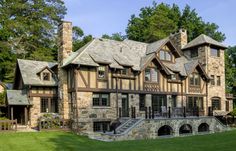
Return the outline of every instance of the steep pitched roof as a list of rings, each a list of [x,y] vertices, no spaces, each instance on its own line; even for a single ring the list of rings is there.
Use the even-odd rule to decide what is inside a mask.
[[[51,80],[49,81],[45,81],[41,80],[39,76],[36,74],[40,71],[46,68],[46,67],[50,69],[55,66],[57,65],[57,63],[41,61],[26,60],[18,59],[17,62],[19,68],[23,81],[24,84],[26,85],[49,86],[57,86],[57,81],[56,77],[51,78]]]
[[[197,46],[204,44],[209,44],[220,47],[226,49],[224,48],[228,48],[219,42],[215,40],[210,37],[203,34],[202,34],[200,35],[196,38],[190,42],[186,45],[185,45],[183,49],[185,49]]]
[[[8,105],[30,105],[30,103],[27,97],[27,96],[26,92],[25,92],[21,90],[7,90],[7,99]]]

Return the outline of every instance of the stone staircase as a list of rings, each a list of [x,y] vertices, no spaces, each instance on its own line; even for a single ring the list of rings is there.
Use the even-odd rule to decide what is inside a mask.
[[[128,120],[122,124],[118,127],[117,126],[116,133],[117,134],[123,134],[127,132],[128,131],[138,123],[141,119],[130,119]]]

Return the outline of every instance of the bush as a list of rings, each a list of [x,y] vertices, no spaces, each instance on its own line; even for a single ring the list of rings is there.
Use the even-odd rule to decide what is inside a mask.
[[[5,105],[6,93],[5,89],[3,93],[0,93],[0,105]]]
[[[56,128],[60,128],[62,124],[61,122],[62,120],[59,116],[58,114],[45,114],[39,118],[39,122],[41,122],[41,128],[48,129]]]
[[[229,113],[233,116],[236,116],[236,109],[235,107],[231,113]]]

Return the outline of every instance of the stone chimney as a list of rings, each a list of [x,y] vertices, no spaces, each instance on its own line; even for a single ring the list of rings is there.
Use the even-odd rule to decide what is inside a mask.
[[[188,43],[187,38],[187,31],[184,29],[179,29],[179,31],[174,33],[170,34],[170,39],[178,50],[180,50]]]
[[[59,112],[60,116],[64,119],[69,119],[69,106],[68,91],[67,76],[67,72],[62,66],[65,60],[69,55],[72,51],[72,23],[70,22],[64,21],[59,25],[58,32],[58,40],[59,38],[58,45],[58,94],[59,108]]]
[[[60,65],[63,65],[64,61],[69,55],[72,51],[72,23],[67,21],[63,21],[59,26],[58,32],[59,42],[58,47],[59,45],[58,54],[58,61]]]

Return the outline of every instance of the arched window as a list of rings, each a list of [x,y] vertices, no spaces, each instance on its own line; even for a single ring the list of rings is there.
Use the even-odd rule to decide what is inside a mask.
[[[158,136],[165,136],[172,135],[173,134],[173,130],[170,126],[166,125],[163,126],[158,129]]]
[[[181,126],[179,130],[179,134],[187,134],[192,133],[192,126],[188,124],[185,124]]]
[[[209,125],[207,123],[203,123],[201,124],[200,124],[198,128],[198,132],[209,132]]]

